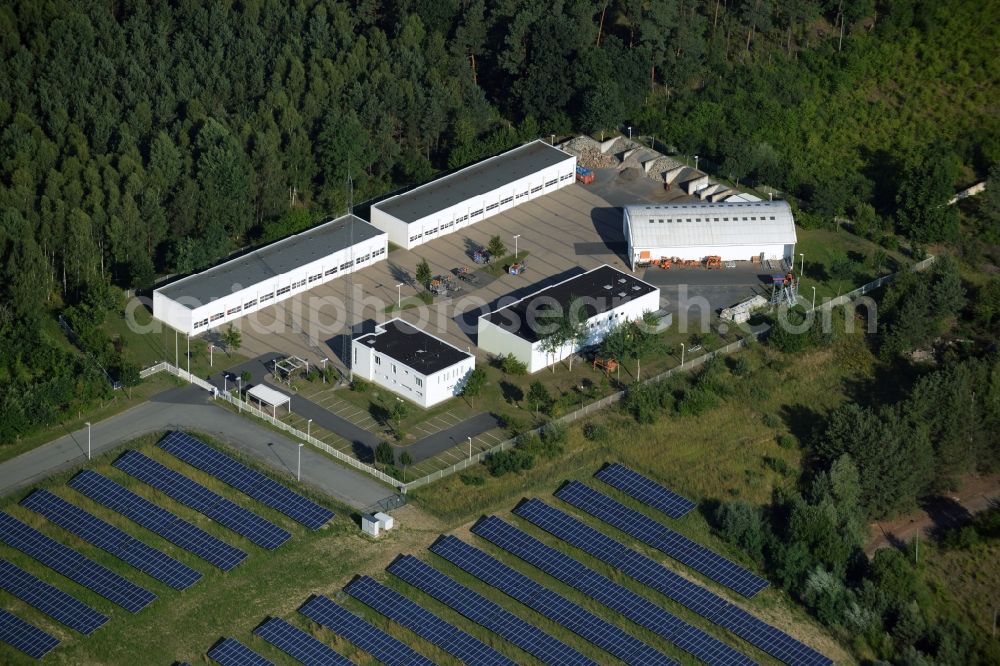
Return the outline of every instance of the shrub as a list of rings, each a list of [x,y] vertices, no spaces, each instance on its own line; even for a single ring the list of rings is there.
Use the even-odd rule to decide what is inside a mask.
[[[776,439],[778,445],[784,449],[793,449],[797,447],[798,441],[796,437],[790,434],[784,433],[778,435]]]
[[[389,442],[383,441],[376,446],[375,457],[376,462],[386,465],[392,465],[394,462],[394,453],[392,445]]]
[[[534,466],[534,457],[528,452],[516,448],[511,450],[498,452],[490,455],[486,462],[486,466],[492,476],[499,477],[509,473],[532,469]]]
[[[485,485],[485,479],[482,475],[474,474],[461,474],[459,477],[463,484],[470,486],[481,486]]]
[[[716,395],[708,389],[701,387],[696,387],[686,391],[678,404],[678,413],[683,416],[697,416],[717,406],[719,401]]]
[[[583,434],[586,439],[590,441],[598,442],[606,440],[608,435],[608,429],[604,424],[591,422],[593,423],[588,423],[583,426]]]
[[[368,382],[362,379],[356,378],[351,382],[350,387],[352,391],[359,393],[366,393],[370,387]]]
[[[766,467],[778,473],[783,476],[788,476],[792,471],[787,463],[784,459],[767,456],[765,456],[763,462]]]
[[[720,533],[727,541],[742,548],[756,560],[761,559],[766,536],[765,526],[759,510],[745,501],[735,501],[721,504],[716,512],[715,519]]]
[[[516,375],[523,375],[527,374],[527,365],[518,359],[512,354],[508,354],[500,360],[500,368],[505,374]]]
[[[772,413],[768,412],[762,415],[762,421],[765,426],[771,428],[776,428],[781,425],[781,421],[779,417]]]
[[[734,358],[731,364],[731,371],[733,375],[740,377],[749,375],[751,371],[751,364],[748,358],[743,353]]]
[[[524,432],[527,426],[523,419],[511,414],[499,414],[497,417],[498,423],[509,432],[511,436],[516,436]]]

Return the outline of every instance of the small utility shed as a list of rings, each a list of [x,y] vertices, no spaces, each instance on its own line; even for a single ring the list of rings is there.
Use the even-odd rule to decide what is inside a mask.
[[[201,272],[181,279],[155,290],[153,296],[153,316],[176,330],[190,334],[201,333],[268,306],[385,258],[388,247],[387,234],[354,215],[347,215],[311,228]]]
[[[467,167],[409,191],[375,204],[370,208],[372,225],[386,232],[393,243],[408,249],[475,223],[527,201],[574,183],[576,157],[552,146],[540,139]]]
[[[352,373],[375,383],[425,408],[430,407],[459,394],[466,378],[474,370],[475,360],[474,356],[414,327],[401,319],[396,318],[376,326],[375,332],[354,338],[352,345]]]
[[[527,365],[529,373],[537,372],[582,349],[601,342],[606,334],[619,323],[641,319],[645,312],[657,312],[659,308],[660,289],[608,265],[604,265],[538,291],[526,297],[479,318],[478,327],[478,347],[498,356],[512,354]],[[546,320],[545,309],[556,308],[558,312],[566,312],[573,304],[583,309],[588,335],[582,343],[570,343],[554,351],[547,351],[543,342]]]
[[[708,256],[720,256],[723,261],[748,260],[763,254],[765,259],[792,259],[797,238],[790,205],[784,201],[757,201],[753,202],[697,203],[625,206],[623,217],[623,228],[630,264],[634,270],[637,263],[668,257],[677,257],[683,260],[701,260]]]
[[[251,398],[257,401],[262,411],[265,404],[272,407],[272,417],[276,419],[276,408],[282,406],[287,406],[290,413],[290,397],[264,384],[258,384],[249,389],[246,393],[248,400]]]

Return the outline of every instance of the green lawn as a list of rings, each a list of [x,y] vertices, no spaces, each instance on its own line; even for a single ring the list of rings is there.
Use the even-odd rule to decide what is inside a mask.
[[[816,288],[817,305],[825,298],[831,298],[850,291],[885,274],[897,271],[912,263],[900,252],[887,250],[876,244],[840,228],[836,230],[818,229],[804,229],[796,227],[798,242],[796,246],[795,269],[801,278],[799,294],[808,299],[812,298],[812,287]],[[837,272],[836,261],[845,258],[850,262],[843,266],[843,274]],[[804,270],[800,271],[802,264],[800,253],[804,255]]]

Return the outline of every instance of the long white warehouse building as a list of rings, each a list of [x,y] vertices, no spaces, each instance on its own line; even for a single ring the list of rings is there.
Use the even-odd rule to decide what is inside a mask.
[[[190,334],[202,333],[346,274],[386,258],[388,246],[388,235],[354,215],[347,215],[286,238],[199,273],[191,275],[155,290],[153,296],[153,316],[178,331]]]
[[[660,289],[608,265],[604,265],[538,291],[526,297],[479,318],[477,344],[481,349],[499,356],[510,354],[527,365],[528,371],[533,373],[545,368],[582,349],[601,342],[611,329],[622,322],[640,320],[645,312],[657,312],[660,308]],[[553,307],[562,312],[571,307],[581,307],[588,332],[585,340],[567,344],[557,350],[547,350],[543,341],[546,321],[545,309]]]
[[[574,183],[577,158],[540,140],[530,143],[475,164],[416,188],[373,205],[371,209],[371,223],[387,233],[393,243],[408,249],[475,223],[520,204]]]
[[[625,206],[623,217],[623,231],[627,245],[628,257],[633,270],[637,264],[665,257],[677,257],[683,260],[701,260],[708,256],[720,256],[723,261],[746,260],[762,256],[771,260],[792,259],[797,238],[791,208],[786,201],[758,201],[753,202],[697,203]]]

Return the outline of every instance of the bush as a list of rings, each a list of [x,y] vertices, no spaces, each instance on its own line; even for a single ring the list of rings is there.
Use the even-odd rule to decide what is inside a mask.
[[[784,449],[793,449],[797,447],[798,441],[796,437],[790,434],[785,433],[783,434],[779,434],[776,439],[778,445]]]
[[[778,473],[783,476],[788,476],[792,471],[788,464],[784,459],[767,456],[765,456],[763,462],[766,467]]]
[[[586,439],[590,441],[598,442],[606,440],[608,435],[608,430],[606,426],[600,423],[588,423],[583,426],[583,434]]]
[[[507,430],[512,437],[521,434],[526,430],[527,426],[526,422],[523,419],[511,414],[498,414],[497,418],[499,425]]]
[[[393,448],[389,442],[383,441],[376,446],[375,457],[376,462],[386,465],[392,465],[395,460]]]
[[[464,484],[468,486],[481,486],[485,485],[485,479],[482,475],[474,474],[461,474],[459,478],[462,482]]]
[[[750,361],[745,354],[741,354],[733,358],[731,365],[731,371],[733,375],[740,377],[749,375],[752,369]]]
[[[717,406],[719,402],[718,397],[708,389],[700,387],[696,387],[686,391],[678,404],[678,413],[683,416],[697,416]]]
[[[366,393],[370,387],[369,383],[361,379],[355,378],[351,383],[350,387],[352,391],[359,393]]]
[[[523,375],[527,374],[527,365],[518,359],[512,354],[508,354],[500,360],[500,368],[505,374],[516,375]]]
[[[756,560],[761,559],[766,538],[765,526],[760,511],[750,504],[744,501],[735,501],[721,504],[716,511],[715,519],[719,532],[727,541],[742,548]]]
[[[493,477],[499,477],[509,473],[514,473],[525,470],[531,470],[534,466],[534,457],[528,452],[516,448],[511,450],[498,452],[490,455],[485,463],[488,470]]]

